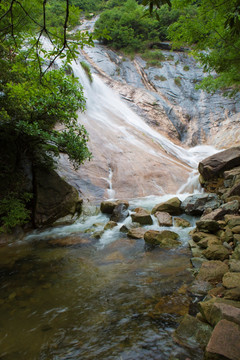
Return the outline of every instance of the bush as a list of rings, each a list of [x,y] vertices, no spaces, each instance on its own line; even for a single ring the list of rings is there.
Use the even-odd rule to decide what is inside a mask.
[[[158,76],[160,75],[157,75],[153,78],[156,80],[165,81],[168,79],[162,75]]]
[[[174,79],[174,83],[178,86],[180,87],[181,85],[181,79],[182,78],[178,77]]]

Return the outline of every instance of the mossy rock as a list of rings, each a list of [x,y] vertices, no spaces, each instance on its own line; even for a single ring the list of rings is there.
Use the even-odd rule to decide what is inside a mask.
[[[148,230],[144,235],[144,239],[147,244],[154,245],[159,245],[157,246],[169,248],[178,246],[182,243],[178,240],[179,236],[179,235],[174,232],[168,230],[160,231],[152,230]]]

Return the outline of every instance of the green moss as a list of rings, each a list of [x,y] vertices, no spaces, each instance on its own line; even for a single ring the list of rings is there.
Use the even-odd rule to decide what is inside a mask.
[[[174,83],[178,86],[180,87],[181,85],[181,79],[182,78],[178,77],[174,79]]]
[[[189,71],[190,69],[188,65],[185,65],[183,68],[184,71]]]
[[[158,76],[160,75],[156,75],[154,78],[155,80],[166,81],[167,80],[166,77],[165,77],[162,75]]]

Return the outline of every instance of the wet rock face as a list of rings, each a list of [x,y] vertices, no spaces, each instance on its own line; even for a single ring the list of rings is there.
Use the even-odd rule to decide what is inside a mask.
[[[205,75],[202,69],[198,67],[195,61],[186,54],[178,52],[171,52],[166,49],[162,51],[165,57],[159,67],[150,66],[142,59],[138,55],[132,62],[128,58],[116,53],[109,49],[98,44],[94,49],[89,48],[85,50],[88,59],[99,74],[100,72],[106,82],[121,94],[136,110],[140,115],[144,116],[149,123],[151,122],[161,132],[172,138],[179,139],[191,146],[194,146],[207,141],[212,144],[215,141],[218,147],[226,147],[226,140],[228,140],[228,147],[235,143],[240,143],[236,132],[240,135],[239,128],[239,113],[240,109],[238,99],[227,99],[218,94],[210,95],[200,90],[196,90],[195,86],[203,79]],[[140,98],[144,98],[143,93],[148,94],[150,89],[154,101],[143,102]],[[227,139],[224,133],[224,128],[228,129],[230,139]],[[224,105],[225,111],[221,110]]]
[[[77,190],[67,183],[55,172],[51,170],[39,169],[35,169],[34,173],[35,183],[35,200],[34,219],[34,223],[36,227],[40,227],[51,224],[58,219],[65,216],[69,214],[74,214],[77,209],[79,202],[79,196]]]

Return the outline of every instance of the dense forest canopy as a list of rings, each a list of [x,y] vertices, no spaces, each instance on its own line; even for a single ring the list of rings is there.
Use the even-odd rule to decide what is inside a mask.
[[[210,0],[144,0],[140,1],[128,0],[109,0],[106,4],[107,10],[103,11],[96,25],[96,31],[101,30],[106,26],[112,39],[108,40],[99,38],[105,43],[117,49],[141,52],[149,44],[153,41],[159,41],[168,40],[173,43],[173,47],[178,48],[182,46],[186,46],[191,48],[191,53],[200,63],[210,75],[205,77],[200,86],[204,89],[211,92],[222,89],[226,95],[232,96],[239,92],[240,86],[240,0],[218,0],[214,1]],[[148,12],[153,18],[149,18],[146,13],[148,7]],[[138,6],[139,2],[142,6]]]

